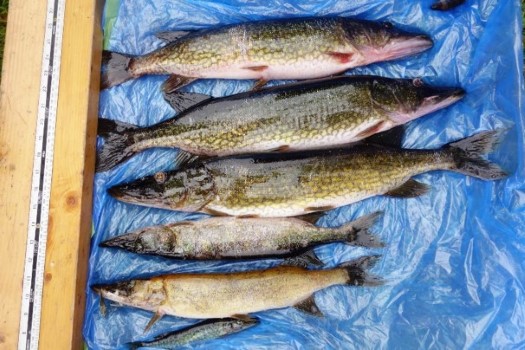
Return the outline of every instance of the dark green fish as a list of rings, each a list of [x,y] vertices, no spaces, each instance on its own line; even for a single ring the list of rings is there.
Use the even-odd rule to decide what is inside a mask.
[[[256,318],[244,317],[242,318],[235,318],[213,319],[207,320],[186,328],[158,336],[153,341],[135,342],[129,344],[133,350],[142,347],[166,349],[177,349],[183,346],[198,342],[211,340],[223,337],[243,331],[257,325],[260,321]]]
[[[159,35],[169,41],[166,46],[143,56],[134,57],[110,52],[104,52],[104,67],[100,87],[107,88],[147,74],[171,74],[164,86],[164,91],[173,91],[199,78],[238,79],[258,79],[261,85],[266,81],[274,79],[309,79],[323,77],[342,72],[351,68],[376,62],[392,60],[416,54],[433,47],[433,41],[425,35],[410,33],[393,28],[390,24],[334,17],[319,17],[269,20],[229,25],[212,29],[190,32],[180,31]]]
[[[373,247],[382,247],[381,242],[371,235],[368,230],[381,214],[374,213],[358,219],[339,228],[321,228],[299,218],[235,218],[229,217],[211,218],[203,220],[179,222],[167,225],[149,227],[140,229],[134,232],[113,238],[101,243],[101,247],[118,247],[136,253],[160,255],[172,258],[187,259],[248,259],[270,257],[292,257],[300,255],[315,246],[335,242],[343,242],[351,245]],[[311,220],[315,220],[320,216],[316,215]]]
[[[491,151],[498,139],[498,132],[488,131],[449,144],[439,149],[425,150],[398,149],[371,145],[354,147],[349,149],[297,154],[277,154],[224,158],[190,164],[178,170],[158,173],[131,183],[109,188],[110,195],[124,202],[167,209],[204,212],[216,215],[228,215],[250,217],[279,217],[303,215],[308,213],[327,210],[381,194],[399,197],[414,197],[426,192],[429,187],[410,178],[415,175],[435,170],[449,170],[487,180],[496,180],[508,176],[502,169],[481,157]]]
[[[105,171],[143,150],[155,147],[176,147],[194,155],[207,156],[222,156],[238,154],[317,149],[359,141],[369,136],[392,128],[451,105],[463,97],[463,89],[443,88],[426,86],[419,80],[392,79],[372,76],[352,77],[344,76],[286,85],[209,100],[186,110],[176,117],[150,127],[140,128],[105,119],[99,119],[99,133],[106,141],[97,156],[97,171]]]

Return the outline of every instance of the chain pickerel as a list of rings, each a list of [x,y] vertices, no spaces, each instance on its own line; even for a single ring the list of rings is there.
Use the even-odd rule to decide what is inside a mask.
[[[226,215],[250,217],[279,217],[303,215],[312,212],[323,211],[362,200],[380,194],[398,197],[413,197],[423,194],[428,190],[427,186],[410,178],[418,174],[435,170],[449,170],[487,180],[498,180],[508,175],[499,167],[481,157],[491,151],[499,138],[499,131],[487,131],[449,144],[439,149],[419,150],[392,148],[370,144],[343,149],[302,153],[241,156],[191,163],[175,171],[157,173],[134,182],[110,188],[108,193],[122,201],[142,205],[184,211],[199,211],[217,215]]]
[[[369,233],[369,229],[382,213],[379,212],[364,216],[339,228],[322,228],[299,218],[235,218],[231,217],[217,218],[211,218],[198,221],[186,221],[165,225],[142,228],[134,232],[113,238],[101,243],[100,246],[121,248],[135,253],[159,255],[172,258],[205,260],[210,259],[249,259],[271,257],[296,257],[306,252],[317,245],[338,242],[343,242],[351,245],[371,247],[382,247],[381,242]],[[305,220],[316,221],[320,215],[311,215]]]
[[[176,147],[194,155],[213,156],[280,151],[305,150],[351,143],[410,121],[450,105],[462,98],[465,92],[461,89],[425,86],[419,79],[407,80],[367,76],[354,77],[344,76],[291,84],[209,100],[186,110],[176,117],[146,128],[141,128],[105,119],[99,119],[99,134],[106,140],[97,157],[97,171],[108,170],[140,151],[154,147]]]
[[[181,347],[198,342],[208,341],[227,336],[243,331],[257,325],[260,321],[256,318],[243,317],[245,318],[235,318],[213,319],[207,320],[186,328],[158,336],[154,340],[130,343],[131,349],[137,349],[141,347],[168,349],[178,349]]]
[[[274,79],[307,79],[323,77],[342,72],[351,68],[376,62],[392,60],[420,53],[432,47],[433,43],[429,36],[401,31],[388,23],[381,23],[337,17],[303,18],[268,20],[228,25],[216,28],[197,31],[182,31],[163,33],[157,36],[169,42],[167,45],[148,54],[134,57],[106,51],[103,56],[104,62],[101,83],[101,88],[107,88],[144,75],[153,74],[171,75],[164,85],[164,91],[173,91],[197,79],[204,78],[223,79],[258,79],[261,85],[266,81]]]
[[[138,279],[107,285],[95,285],[91,287],[104,298],[121,304],[154,312],[155,314],[148,325],[147,329],[157,320],[164,315],[201,319],[232,317],[236,315],[244,316],[256,312],[293,306],[301,310],[317,315],[322,315],[314,300],[314,293],[334,285],[375,286],[383,284],[381,279],[366,272],[378,260],[378,256],[368,256],[347,262],[329,270],[308,270],[302,267],[282,266],[263,270],[228,273],[179,274],[163,275],[147,279]]]

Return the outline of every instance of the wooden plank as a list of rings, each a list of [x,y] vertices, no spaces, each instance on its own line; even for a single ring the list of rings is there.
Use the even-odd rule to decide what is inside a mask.
[[[91,224],[91,194],[93,177],[99,78],[102,37],[100,30],[100,0],[67,0],[66,8],[56,133],[54,164],[50,210],[50,219],[41,324],[40,349],[80,349],[82,342],[81,332],[84,307],[84,293]],[[44,30],[46,1],[11,0],[10,4],[0,100],[0,228],[0,308],[0,349],[13,349],[17,346],[22,288],[22,278],[25,253],[30,190]]]
[[[15,349],[17,345],[22,288],[22,279],[26,245],[31,179],[34,151],[35,132],[44,31],[46,1],[10,0],[3,66],[2,80],[0,91],[0,268],[0,349]]]
[[[50,226],[47,249],[41,324],[40,349],[80,349],[82,345],[82,330],[88,257],[91,232],[92,189],[95,160],[96,126],[98,113],[98,104],[101,50],[102,50],[101,17],[100,1],[92,0],[68,0],[66,4],[57,121],[57,126],[50,210]]]

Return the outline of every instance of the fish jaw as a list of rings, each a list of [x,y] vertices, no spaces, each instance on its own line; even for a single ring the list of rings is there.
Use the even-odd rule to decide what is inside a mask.
[[[424,97],[420,104],[412,110],[408,111],[394,111],[389,114],[389,118],[395,124],[392,126],[401,125],[426,115],[447,107],[461,100],[465,95],[465,91],[462,89],[430,89],[431,93],[426,97]]]
[[[369,45],[357,46],[362,56],[366,58],[366,64],[369,64],[377,62],[394,60],[419,54],[433,47],[433,41],[427,35],[407,36],[400,35],[400,36],[390,39],[384,46],[375,46]]]
[[[151,280],[135,280],[120,282],[113,284],[103,284],[91,286],[92,290],[103,298],[113,301],[119,304],[140,308],[146,310],[155,312],[159,310],[167,299],[166,293],[163,287],[163,280],[153,279]]]

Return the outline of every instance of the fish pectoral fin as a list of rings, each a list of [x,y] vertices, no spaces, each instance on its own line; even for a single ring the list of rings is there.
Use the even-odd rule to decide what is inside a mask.
[[[311,296],[293,306],[299,310],[318,317],[323,317],[324,315],[323,314],[318,307],[315,302],[314,296],[312,294]]]
[[[155,34],[155,36],[159,39],[164,41],[168,43],[173,42],[195,31],[163,31],[165,32],[160,32]]]
[[[251,90],[252,91],[257,91],[263,88],[268,82],[269,81],[264,79],[260,79],[256,81],[256,82],[253,86]]]
[[[181,112],[190,108],[202,102],[207,101],[214,97],[204,94],[188,92],[174,91],[168,92],[164,91],[163,94],[165,101],[170,104],[170,106],[178,112]]]
[[[202,212],[213,216],[217,216],[221,217],[225,216],[229,216],[227,213],[223,212],[222,212],[218,210],[208,208],[204,208],[200,211]]]
[[[322,206],[316,207],[314,206],[305,208],[305,211],[310,212],[317,212],[322,211],[322,212],[334,209],[336,207],[334,206],[328,205],[326,206]]]
[[[370,144],[385,146],[395,148],[402,148],[402,142],[404,138],[405,132],[405,125],[400,125],[395,127],[368,137],[362,141],[363,143]]]
[[[337,61],[342,64],[345,64],[351,61],[354,55],[353,53],[344,53],[338,52],[330,51],[325,53]]]
[[[313,249],[311,249],[301,254],[285,259],[281,265],[282,266],[293,266],[307,268],[311,265],[321,267],[325,264],[318,258]]]
[[[245,67],[243,68],[249,70],[253,71],[260,72],[267,70],[265,69],[268,69],[268,66],[264,65],[260,65],[262,66],[251,66]]]
[[[173,74],[169,76],[169,77],[162,85],[162,89],[164,93],[168,93],[173,92],[178,89],[191,83],[196,80],[197,80],[197,78],[191,77],[186,77],[174,74]]]
[[[231,318],[239,320],[244,322],[251,323],[257,320],[258,319],[250,316],[251,315],[243,314],[235,314],[231,316]]]
[[[396,197],[403,198],[412,198],[420,196],[427,193],[429,190],[429,186],[425,184],[419,182],[413,179],[409,179],[409,180],[400,186],[385,193],[386,196]]]
[[[306,215],[296,216],[295,218],[309,223],[311,224],[315,224],[318,220],[319,219],[325,215],[325,213],[323,212],[312,212],[314,213],[304,214]]]
[[[152,317],[146,326],[144,330],[144,334],[149,331],[154,324],[164,316],[164,313],[160,311],[157,311]]]
[[[173,162],[176,168],[180,168],[190,164],[192,164],[201,160],[205,158],[205,157],[195,155],[186,151],[180,150]]]
[[[384,128],[384,126],[386,122],[384,121],[378,121],[377,123],[362,131],[358,134],[356,136],[361,139],[361,138],[365,138],[374,135]]]
[[[101,295],[100,297],[99,306],[100,314],[104,317],[106,317],[107,313],[107,307],[105,301],[105,300]]]

